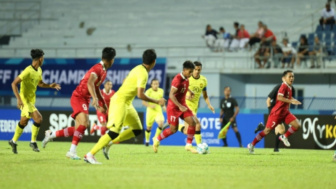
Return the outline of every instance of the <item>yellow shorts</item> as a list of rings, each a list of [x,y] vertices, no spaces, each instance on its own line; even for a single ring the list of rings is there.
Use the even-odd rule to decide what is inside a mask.
[[[128,126],[134,130],[142,130],[142,126],[141,121],[136,110],[135,109],[132,104],[128,105],[123,102],[118,102],[118,98],[115,94],[111,99],[110,104],[108,115],[108,119],[107,128],[116,133],[120,132],[123,126]]]
[[[24,103],[23,109],[22,107],[21,110],[21,117],[31,118],[31,114],[36,111],[37,111],[37,109],[34,104],[30,103]]]
[[[161,112],[155,111],[148,111],[147,109],[146,118],[146,126],[149,127],[153,126],[155,120],[157,122],[159,121],[163,121],[164,123],[164,117],[162,111]]]

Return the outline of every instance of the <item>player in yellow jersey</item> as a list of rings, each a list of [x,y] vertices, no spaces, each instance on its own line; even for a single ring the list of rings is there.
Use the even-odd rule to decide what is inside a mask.
[[[44,83],[42,79],[42,71],[41,67],[43,63],[44,59],[44,52],[40,49],[31,49],[32,64],[25,68],[21,73],[12,83],[12,89],[17,99],[17,106],[21,111],[21,118],[15,130],[13,138],[9,141],[9,145],[10,145],[14,154],[17,154],[17,143],[16,143],[23,132],[24,126],[25,128],[32,117],[34,121],[31,131],[32,133],[30,146],[35,152],[39,152],[36,140],[42,120],[42,116],[35,106],[36,96],[36,92],[37,86],[44,88],[53,88],[57,90],[61,90],[60,85],[55,83],[49,84]],[[20,84],[20,93],[18,88],[18,84]]]
[[[108,134],[103,135],[91,150],[90,152],[85,155],[84,159],[87,163],[96,164],[102,164],[96,161],[94,157],[95,154],[104,147],[104,154],[107,160],[108,158],[109,160],[108,153],[111,143],[118,143],[129,139],[141,134],[142,130],[142,125],[139,117],[135,109],[132,104],[135,96],[142,100],[161,105],[162,107],[166,101],[163,97],[158,100],[147,97],[144,92],[145,90],[148,78],[148,72],[155,66],[156,60],[156,54],[153,49],[149,49],[144,51],[143,56],[143,63],[135,67],[130,71],[123,84],[111,99],[108,115],[108,120],[107,127],[109,130]],[[120,134],[121,128],[126,125],[130,127],[125,130]]]
[[[162,112],[162,108],[165,112],[166,108],[164,105],[163,107],[157,104],[144,101],[143,100],[143,105],[147,107],[146,114],[146,133],[145,131],[146,146],[148,146],[151,133],[151,130],[154,123],[154,120],[158,125],[158,126],[155,133],[155,137],[156,137],[161,133],[164,122],[164,117]],[[159,80],[154,78],[151,82],[151,88],[150,88],[144,93],[149,97],[158,100],[162,98],[163,98],[164,94],[163,88],[159,88]]]
[[[208,96],[206,88],[207,86],[207,79],[202,75],[201,74],[202,69],[202,65],[200,61],[196,61],[194,62],[195,68],[193,71],[192,75],[189,79],[189,90],[186,97],[186,103],[193,113],[196,121],[196,129],[194,137],[197,145],[202,143],[201,134],[201,126],[200,122],[197,118],[197,114],[199,103],[199,101],[202,94],[204,96],[203,97],[208,106],[209,109],[214,113],[216,112],[210,102],[210,100]],[[186,134],[187,128],[184,127],[188,127],[186,121],[184,126],[180,125],[180,129],[179,130],[185,134]],[[190,150],[191,146],[186,146],[186,150]],[[191,91],[195,94],[191,95],[189,91]]]

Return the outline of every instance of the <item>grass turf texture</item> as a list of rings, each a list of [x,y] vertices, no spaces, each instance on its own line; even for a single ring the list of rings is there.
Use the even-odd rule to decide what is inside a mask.
[[[158,154],[154,154],[151,146],[147,147],[140,145],[128,145],[120,144],[112,146],[110,153],[110,160],[106,160],[100,151],[96,156],[97,160],[103,163],[103,165],[90,165],[81,160],[71,160],[66,158],[65,154],[69,148],[71,142],[50,142],[46,149],[42,149],[39,141],[40,153],[32,152],[28,142],[18,142],[18,155],[12,153],[10,147],[6,141],[0,141],[0,148],[0,188],[123,188],[224,188],[331,188],[335,188],[336,162],[332,161],[333,150],[304,150],[282,149],[280,153],[273,153],[271,149],[255,149],[255,155],[249,155],[247,148],[222,148],[210,147],[211,154],[203,155],[187,153],[183,147],[160,146]],[[92,147],[94,143],[79,143],[78,155],[82,157]]]

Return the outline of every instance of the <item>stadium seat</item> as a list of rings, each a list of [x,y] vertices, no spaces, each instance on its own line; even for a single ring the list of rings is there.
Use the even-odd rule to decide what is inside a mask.
[[[316,32],[322,32],[323,30],[321,26],[322,25],[318,25],[316,28]]]

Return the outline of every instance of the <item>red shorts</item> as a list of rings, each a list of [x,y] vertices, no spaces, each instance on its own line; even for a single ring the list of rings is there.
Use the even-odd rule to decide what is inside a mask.
[[[284,123],[288,124],[297,119],[295,116],[288,111],[287,112],[280,114],[273,114],[271,113],[268,118],[266,126],[268,128],[273,129],[279,124],[283,122],[286,122]]]
[[[102,124],[106,124],[108,119],[108,117],[107,113],[103,113],[99,111],[96,111],[97,117],[100,123]]]
[[[192,112],[189,108],[184,112],[183,112],[178,109],[175,108],[171,109],[167,109],[167,115],[168,123],[173,126],[178,126],[179,124],[179,118],[184,119],[191,116],[194,116]]]
[[[89,114],[89,108],[90,98],[83,98],[83,97],[79,95],[74,92],[71,97],[70,101],[72,109],[73,109],[73,114],[72,112],[71,116],[74,120],[78,114],[82,112],[86,114]]]

